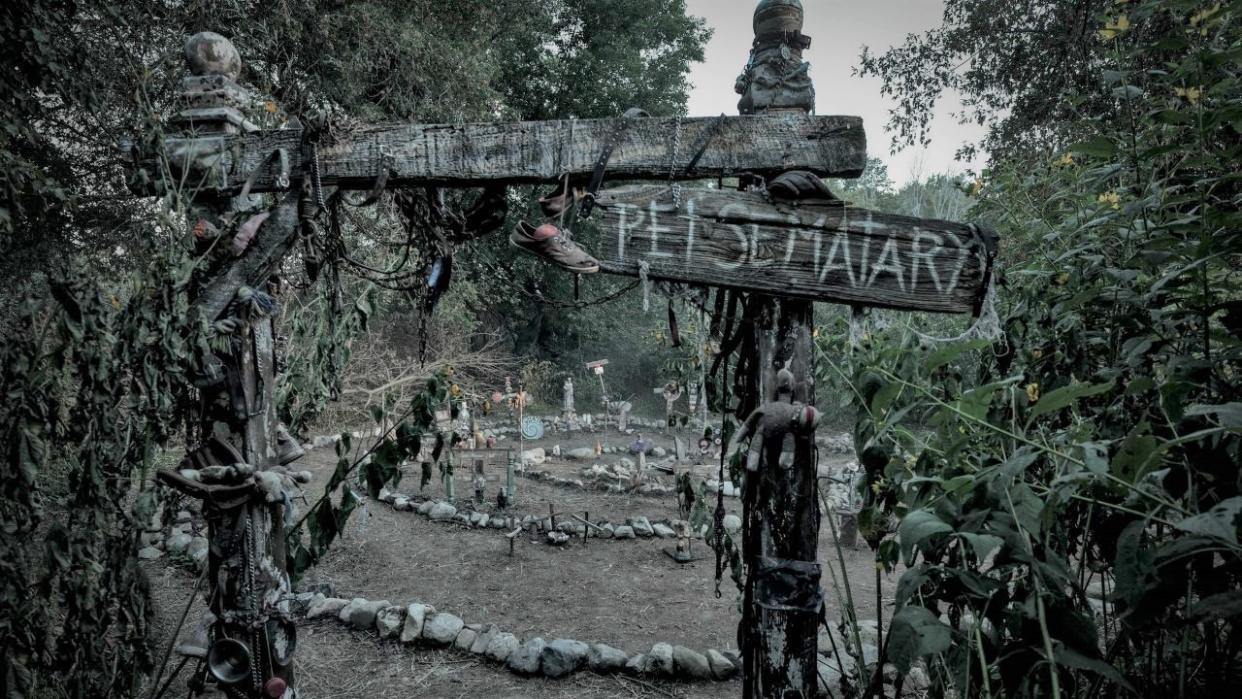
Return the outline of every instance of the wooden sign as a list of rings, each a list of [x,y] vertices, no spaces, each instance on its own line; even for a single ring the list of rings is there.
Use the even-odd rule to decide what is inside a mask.
[[[605,190],[598,199],[602,211],[601,240],[595,253],[603,271],[640,277],[640,263],[646,263],[649,278],[694,284],[729,287],[814,300],[943,313],[977,312],[989,280],[996,243],[993,234],[964,224],[886,214],[848,206],[773,204],[762,194],[683,188],[680,208],[675,208],[669,187],[645,185]]]
[[[773,173],[791,169],[810,170],[827,177],[858,177],[866,162],[866,140],[861,118],[850,116],[815,116],[784,114],[717,118],[642,118],[448,125],[403,124],[362,127],[319,135],[317,149],[321,181],[343,189],[370,190],[383,172],[388,172],[387,186],[430,185],[465,186],[551,182],[566,175],[580,179],[591,175],[605,143],[615,145],[606,170],[612,179],[708,179],[746,173]],[[206,137],[187,136],[165,139],[163,153],[131,153],[152,181],[177,182],[201,192],[234,193],[250,180],[252,193],[287,190],[310,168],[311,150],[302,129],[285,129]],[[701,149],[694,172],[684,169]]]

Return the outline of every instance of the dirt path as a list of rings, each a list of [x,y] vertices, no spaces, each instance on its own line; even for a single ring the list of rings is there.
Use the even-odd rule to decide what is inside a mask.
[[[647,651],[657,641],[699,648],[736,649],[738,592],[726,570],[719,600],[715,595],[715,560],[708,546],[696,544],[701,560],[683,566],[672,562],[661,550],[673,544],[667,540],[575,540],[560,548],[522,534],[511,558],[502,531],[429,522],[413,512],[398,512],[380,502],[368,501],[322,563],[307,576],[308,582],[331,582],[338,597],[358,597],[402,603],[421,601],[461,616],[469,623],[494,623],[520,637],[567,638],[611,644],[632,654]],[[660,692],[638,683],[583,673],[563,681],[526,680],[463,654],[447,651],[413,650],[377,641],[373,633],[352,632],[330,622],[304,626],[296,655],[303,689],[309,697],[592,697],[658,696]],[[654,519],[678,517],[675,497],[628,496],[557,486],[521,477],[515,510],[546,515],[549,502],[559,511],[590,512],[594,520],[605,516],[617,523],[637,514]],[[189,574],[155,562],[151,567],[157,606],[166,634],[179,613],[193,579]],[[864,548],[844,551],[854,597],[862,619],[875,617],[875,578],[872,554]],[[679,697],[738,696],[741,685],[736,683],[659,686]],[[331,449],[314,450],[305,461],[319,484],[325,483],[336,463]],[[836,567],[837,554],[826,522],[820,533],[819,561]],[[578,478],[584,464],[560,462],[541,467]],[[830,620],[840,616],[830,579],[825,575]],[[488,493],[494,493],[504,473],[496,468],[489,475]],[[401,492],[416,493],[418,474],[410,472]],[[896,577],[883,581],[883,593],[890,604]],[[464,468],[458,474],[458,495],[469,490]],[[741,501],[726,497],[726,507],[735,512]],[[429,495],[442,495],[440,485],[428,485]],[[621,457],[604,456],[602,464]]]

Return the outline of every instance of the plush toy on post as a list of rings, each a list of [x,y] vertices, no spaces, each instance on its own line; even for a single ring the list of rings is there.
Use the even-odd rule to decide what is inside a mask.
[[[812,406],[792,401],[794,375],[787,369],[781,369],[777,375],[776,400],[761,405],[749,415],[732,440],[729,453],[730,458],[739,451],[745,439],[751,438],[746,461],[746,469],[750,472],[757,472],[766,445],[776,442],[783,443],[787,435],[796,434],[806,435],[814,432],[820,419],[820,412]]]

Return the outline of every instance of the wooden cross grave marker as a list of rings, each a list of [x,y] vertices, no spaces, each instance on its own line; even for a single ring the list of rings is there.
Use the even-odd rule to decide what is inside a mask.
[[[845,205],[780,204],[758,193],[686,188],[683,197],[672,197],[670,182],[806,170],[824,177],[857,177],[866,163],[865,133],[859,117],[817,116],[787,113],[713,118],[629,118],[451,125],[404,124],[360,127],[333,134],[329,143],[313,144],[303,129],[259,130],[238,118],[233,133],[195,133],[193,119],[182,121],[192,129],[185,135],[167,138],[160,154],[130,152],[149,183],[174,182],[204,198],[297,191],[301,179],[315,172],[321,187],[354,190],[431,185],[462,187],[550,182],[591,176],[605,146],[614,146],[605,174],[615,181],[664,181],[663,185],[633,185],[600,191],[604,245],[593,252],[606,273],[641,277],[645,261],[647,278],[747,290],[812,300],[944,313],[977,312],[989,279],[996,240],[988,233],[960,224],[885,214]],[[273,216],[291,236],[271,236],[254,247],[258,276],[264,276],[291,246],[296,214],[291,208],[284,216]],[[230,279],[221,290],[222,301],[240,279]],[[697,155],[692,172],[685,166]]]

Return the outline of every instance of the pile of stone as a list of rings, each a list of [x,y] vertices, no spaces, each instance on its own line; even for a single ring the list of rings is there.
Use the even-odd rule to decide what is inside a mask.
[[[140,547],[136,556],[141,560],[155,560],[163,558],[166,554],[172,558],[179,559],[200,571],[207,565],[209,543],[205,537],[195,533],[192,513],[188,510],[181,510],[177,512],[174,523],[165,535],[163,523],[163,506],[161,505],[151,519],[144,525],[144,529],[140,536]]]
[[[456,649],[502,665],[518,675],[562,678],[582,670],[600,674],[623,673],[686,681],[726,681],[737,675],[741,666],[740,656],[734,651],[710,649],[702,652],[680,645],[657,643],[647,652],[631,655],[623,650],[601,643],[590,644],[572,639],[545,640],[539,637],[523,640],[493,624],[469,624],[454,614],[437,611],[434,606],[417,602],[400,605],[389,602],[327,597],[320,593],[303,593],[296,597],[308,620],[334,619],[354,629],[375,632],[380,638],[413,646]]]

